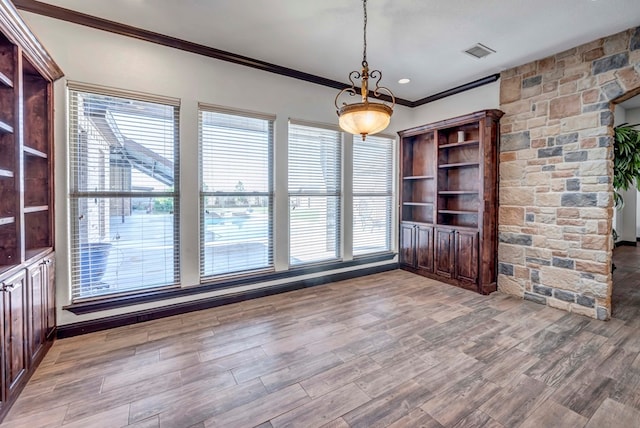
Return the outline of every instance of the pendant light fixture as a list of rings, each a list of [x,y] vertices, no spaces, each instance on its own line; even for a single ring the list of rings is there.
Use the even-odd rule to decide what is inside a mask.
[[[335,99],[335,104],[339,118],[339,127],[345,131],[354,134],[361,134],[363,142],[367,136],[383,131],[389,124],[395,102],[395,98],[392,92],[386,87],[378,86],[383,74],[378,70],[369,71],[367,60],[367,42],[366,38],[367,22],[367,10],[366,6],[367,0],[363,0],[364,22],[364,41],[362,67],[361,72],[355,71],[350,72],[349,79],[351,86],[344,89],[338,93]],[[345,93],[355,97],[358,92],[355,86],[354,79],[361,79],[360,91],[362,102],[348,104],[343,102],[341,107],[337,104],[339,97]],[[386,92],[391,100],[391,105],[368,101],[369,89],[369,78],[375,79],[375,87],[372,94],[375,98]]]

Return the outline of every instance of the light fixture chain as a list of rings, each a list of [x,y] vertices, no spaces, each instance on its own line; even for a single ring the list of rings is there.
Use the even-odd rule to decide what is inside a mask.
[[[364,40],[363,45],[363,61],[362,63],[363,67],[368,64],[367,63],[367,40],[366,36],[367,26],[367,10],[366,6],[367,0],[363,0],[364,21],[363,36]]]

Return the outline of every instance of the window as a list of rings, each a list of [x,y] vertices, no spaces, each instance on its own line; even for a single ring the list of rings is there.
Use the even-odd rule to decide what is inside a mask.
[[[353,146],[353,252],[354,256],[378,252],[389,251],[391,247],[393,192],[393,146],[394,140],[380,137],[368,136],[365,142],[355,136]]]
[[[69,121],[69,155],[71,175],[70,180],[72,295],[73,301],[146,289],[173,286],[179,283],[178,229],[179,197],[178,121],[179,109],[177,100],[135,96],[70,84]]]
[[[273,129],[273,117],[254,116],[250,117],[233,112],[213,109],[201,105],[199,115],[199,135],[201,155],[201,213],[201,247],[200,268],[202,277],[234,274],[273,267],[272,211],[273,193],[272,173]]]
[[[340,258],[341,184],[341,133],[335,130],[290,123],[289,129],[288,166],[288,184],[290,215],[289,224],[289,256],[291,266]]]

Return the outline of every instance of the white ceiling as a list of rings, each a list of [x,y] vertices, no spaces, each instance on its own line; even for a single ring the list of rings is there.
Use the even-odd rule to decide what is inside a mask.
[[[368,0],[368,60],[370,67],[383,71],[383,81],[398,97],[416,100],[498,72],[504,69],[523,64],[632,27],[640,25],[640,0]],[[362,0],[108,0],[41,0],[47,3],[168,35],[346,83],[349,72],[360,68],[362,57]],[[498,52],[480,61],[461,52],[479,42]],[[408,85],[398,85],[397,80],[404,77],[412,79]]]

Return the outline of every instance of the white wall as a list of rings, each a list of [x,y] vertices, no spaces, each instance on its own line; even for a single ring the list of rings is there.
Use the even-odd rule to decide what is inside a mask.
[[[275,179],[276,189],[286,189],[287,139],[287,120],[291,118],[331,124],[337,123],[333,102],[337,91],[321,86],[113,34],[28,13],[21,14],[65,73],[65,78],[55,84],[55,144],[57,288],[58,324],[63,325],[108,316],[276,284],[282,281],[250,285],[236,289],[209,293],[78,316],[61,308],[70,303],[69,282],[68,234],[69,228],[67,200],[68,187],[66,135],[66,79],[81,82],[173,97],[181,99],[180,133],[181,137],[181,189],[195,189],[199,188],[198,171],[187,166],[198,164],[197,136],[197,103],[201,102],[276,115]],[[398,130],[498,105],[498,84],[493,84],[413,110],[400,106],[396,107],[388,133],[393,136]],[[181,225],[182,286],[198,285],[199,236],[196,229],[187,225],[199,224],[197,191],[181,192]],[[275,191],[275,245],[288,240],[287,193]],[[276,270],[285,269],[288,264],[288,255],[281,252],[276,255]]]

